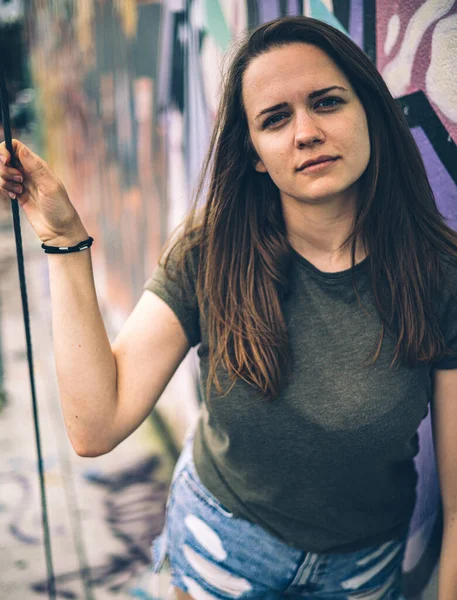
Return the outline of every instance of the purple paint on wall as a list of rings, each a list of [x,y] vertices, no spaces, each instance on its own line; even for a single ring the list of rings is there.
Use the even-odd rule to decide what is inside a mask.
[[[418,475],[418,479],[416,488],[417,496],[415,508],[411,519],[406,550],[403,565],[403,569],[406,573],[414,569],[428,547],[433,530],[440,501],[440,491],[435,459],[430,413],[422,422],[418,430],[420,451],[415,458],[415,464]]]
[[[279,0],[261,0],[258,4],[260,23],[264,23],[274,19],[280,16],[279,4]]]
[[[351,38],[360,48],[364,49],[363,21],[364,12],[363,9],[363,0],[352,0],[350,3],[349,32]]]
[[[457,187],[438,157],[431,143],[424,132],[419,126],[411,129],[413,135],[422,155],[429,180],[435,196],[438,207],[441,213],[447,221],[447,223],[452,229],[457,230]]]
[[[299,0],[288,0],[288,15],[300,15],[301,13],[300,9],[299,8]]]
[[[403,568],[404,572],[412,571],[427,549],[433,529],[440,501],[440,490],[433,441],[430,412],[422,422],[418,430],[420,451],[415,458],[415,464],[418,475],[416,506],[411,520],[407,547],[405,553]],[[433,147],[422,128],[416,127],[411,130],[423,158],[428,178],[434,193],[438,208],[453,229],[457,228],[457,188],[436,154]]]

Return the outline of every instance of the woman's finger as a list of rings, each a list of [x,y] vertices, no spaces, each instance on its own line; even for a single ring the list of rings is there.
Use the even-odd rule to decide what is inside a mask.
[[[20,183],[24,180],[23,176],[19,170],[7,167],[0,165],[0,177],[1,177],[5,180],[16,181]]]
[[[5,165],[9,164],[10,160],[10,156],[11,156],[9,152],[6,148],[5,144],[4,142],[0,144],[0,162],[4,165]]]
[[[18,194],[22,193],[23,189],[23,186],[19,183],[8,181],[0,177],[0,188],[4,190],[12,192]]]
[[[19,156],[20,151],[24,149],[29,149],[21,142],[19,140],[13,139],[12,144],[13,149],[15,166],[18,168],[22,168],[22,165]],[[4,165],[11,165],[11,155],[6,146],[5,141],[0,144],[0,162]]]

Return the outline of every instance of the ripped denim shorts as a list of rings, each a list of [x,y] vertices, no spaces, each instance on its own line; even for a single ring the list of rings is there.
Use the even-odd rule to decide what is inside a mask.
[[[351,553],[341,554],[318,554],[299,550],[289,546],[259,526],[233,515],[206,489],[197,475],[192,454],[193,437],[188,437],[175,468],[167,503],[165,524],[162,533],[154,540],[152,548],[153,561],[152,572],[159,573],[166,559],[171,573],[171,585],[187,592],[196,600],[219,600],[248,599],[277,600],[283,597],[312,600],[406,600],[401,591],[401,569],[407,540],[394,540]]]

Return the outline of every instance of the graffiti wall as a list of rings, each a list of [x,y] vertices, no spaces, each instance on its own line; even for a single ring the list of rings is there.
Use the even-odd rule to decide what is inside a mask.
[[[158,57],[161,47],[163,12],[162,2],[154,0],[92,0],[59,2],[54,0],[38,0],[26,3],[26,34],[41,134],[38,150],[63,181],[87,229],[95,240],[92,249],[95,285],[102,312],[109,327],[108,334],[112,341],[139,299],[145,281],[150,277],[171,226],[182,216],[175,204],[167,203],[168,187],[172,188],[174,197],[180,193],[179,182],[168,162],[170,154],[165,151],[165,144],[173,144],[173,125],[162,119],[158,83]],[[190,353],[164,393],[156,409],[170,425],[170,431],[178,444],[198,406],[193,377],[195,356]],[[186,408],[177,411],[175,398],[179,396],[188,398]]]
[[[61,177],[95,242],[93,248],[94,258],[97,268],[97,285],[101,297],[115,304],[121,320],[130,312],[140,293],[144,282],[155,264],[164,236],[161,230],[161,201],[165,198],[163,138],[161,131],[154,126],[156,68],[161,8],[160,3],[127,1],[119,2],[96,0],[80,2],[56,2],[40,1],[31,3],[27,12],[30,55],[34,81],[38,94],[38,106],[42,124],[42,153]]]
[[[101,300],[122,322],[133,306],[154,267],[159,252],[169,233],[185,215],[206,149],[219,100],[222,59],[232,40],[242,31],[279,16],[304,14],[327,22],[350,36],[376,65],[405,114],[422,155],[439,208],[452,227],[457,228],[457,78],[453,67],[457,58],[457,3],[453,0],[219,0],[169,0],[164,3],[128,0],[86,0],[79,2],[56,2],[40,0],[32,3],[28,28],[34,78],[39,94],[38,101],[45,126],[42,141],[47,160],[57,169],[95,242],[93,249],[97,272],[96,282]],[[404,585],[409,597],[418,596],[426,585],[438,559],[441,536],[440,500],[429,420],[427,416],[420,429],[420,453],[415,461],[419,475],[417,508],[413,518],[404,567]],[[179,394],[181,430],[195,417],[199,407],[189,401],[191,384],[196,381],[195,355],[190,354],[188,371],[179,373],[185,393]]]

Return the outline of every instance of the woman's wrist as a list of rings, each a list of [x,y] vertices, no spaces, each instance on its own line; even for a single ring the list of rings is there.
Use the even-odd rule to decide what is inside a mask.
[[[43,243],[47,246],[56,247],[71,247],[75,246],[89,238],[89,234],[87,232],[84,228],[80,228],[65,235],[49,239]]]

